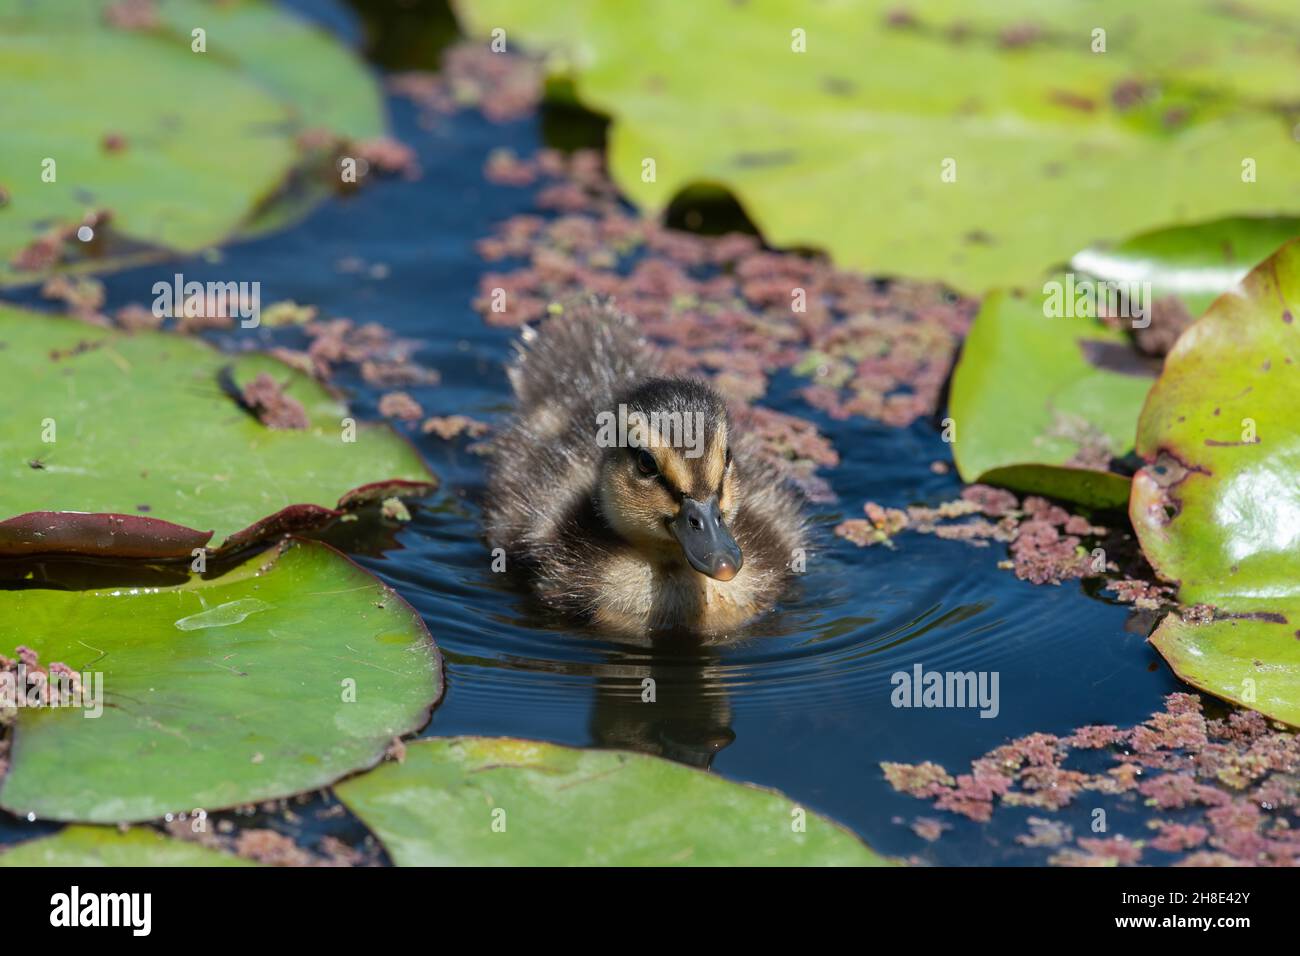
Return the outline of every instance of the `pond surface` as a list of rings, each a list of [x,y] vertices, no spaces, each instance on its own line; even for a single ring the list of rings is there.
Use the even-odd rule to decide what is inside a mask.
[[[445,655],[449,687],[425,735],[480,734],[532,737],[577,745],[628,747],[703,766],[727,777],[772,787],[852,828],[880,851],[946,864],[1043,862],[1046,855],[1014,844],[1031,811],[1001,810],[988,827],[953,818],[954,830],[930,845],[907,828],[917,816],[939,816],[923,802],[893,792],[878,762],[934,760],[953,770],[1010,738],[1034,731],[1062,733],[1088,723],[1132,724],[1160,709],[1163,695],[1180,687],[1145,641],[1145,627],[1130,623],[1129,608],[1088,596],[1079,585],[1033,586],[996,567],[1006,552],[914,535],[901,536],[895,550],[855,547],[830,531],[869,499],[885,505],[936,504],[960,494],[958,478],[931,472],[930,462],[952,458],[930,422],[899,429],[855,419],[836,422],[802,403],[790,378],[776,377],[764,404],[811,419],[836,446],[843,464],[824,472],[840,503],[811,506],[820,535],[797,594],[730,647],[625,647],[547,618],[490,569],[490,557],[479,532],[485,462],[459,441],[412,437],[444,484],[436,494],[412,507],[413,519],[382,552],[356,556],[419,610]],[[532,191],[490,185],[481,173],[489,151],[506,146],[526,156],[543,144],[541,118],[494,125],[470,110],[423,129],[409,101],[389,100],[395,136],[419,151],[420,180],[388,179],[328,203],[295,229],[225,249],[219,264],[197,258],[107,276],[108,308],[152,301],[152,283],[181,271],[187,280],[260,280],[263,304],[288,299],[319,306],[324,316],[378,322],[424,345],[416,360],[442,373],[439,386],[408,389],[430,415],[464,414],[495,422],[510,408],[504,369],[514,332],[487,326],[470,306],[484,267],[473,246],[497,221],[532,209]],[[975,709],[902,709],[891,706],[891,675],[918,664],[928,670],[998,672],[1000,696],[998,716],[984,720]],[[377,419],[379,391],[346,374],[338,379],[359,417]],[[354,37],[355,26],[338,6],[295,3]],[[219,341],[230,347],[249,347],[249,337],[276,340],[266,329],[234,332]],[[1111,831],[1138,837],[1142,827],[1130,808]],[[0,827],[0,839],[34,832],[10,817]],[[657,704],[641,703],[642,679],[657,680]],[[1086,833],[1088,806],[1061,816]],[[349,259],[384,268],[360,273],[338,268]],[[12,297],[39,305],[37,293]]]

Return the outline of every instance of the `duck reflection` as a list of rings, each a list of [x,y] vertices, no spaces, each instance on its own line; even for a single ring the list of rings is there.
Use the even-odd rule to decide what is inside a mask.
[[[658,756],[695,767],[709,768],[715,755],[734,741],[731,702],[723,680],[723,666],[718,655],[694,638],[656,640],[653,649],[624,662],[599,665],[590,730],[596,746],[633,750]]]

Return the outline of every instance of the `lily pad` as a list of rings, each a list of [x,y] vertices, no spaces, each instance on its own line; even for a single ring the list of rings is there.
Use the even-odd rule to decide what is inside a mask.
[[[147,828],[133,828],[123,832],[113,828],[90,826],[70,826],[53,835],[28,841],[0,851],[0,867],[173,867],[177,866],[242,867],[258,865],[234,855],[172,838]]]
[[[888,865],[891,861],[874,853],[847,831],[774,792],[744,785],[655,757],[619,751],[583,750],[519,739],[466,737],[425,740],[408,746],[402,764],[391,763],[335,787],[336,795],[374,831],[398,865]]]
[[[16,814],[57,820],[102,823],[147,820],[172,812],[212,810],[282,797],[328,785],[347,774],[376,764],[394,738],[423,727],[442,689],[439,655],[419,616],[384,584],[324,544],[303,541],[274,557],[255,556],[227,573],[175,586],[72,591],[31,588],[0,593],[0,631],[33,648],[44,662],[61,661],[80,673],[98,675],[85,689],[102,688],[102,714],[91,718],[95,708],[18,708],[7,772],[0,786],[0,806]]]
[[[112,24],[107,0],[69,5],[0,0],[0,86],[24,91],[8,102],[0,179],[7,201],[0,205],[0,285],[36,281],[60,263],[77,270],[112,268],[170,251],[192,252],[231,237],[271,202],[304,158],[298,135],[322,127],[352,138],[379,134],[384,123],[379,88],[361,63],[323,32],[260,0],[244,0],[220,5],[181,0],[159,4],[156,24],[132,28]],[[72,238],[77,226],[94,213],[110,217],[94,226],[100,236],[88,243]],[[44,254],[24,262],[23,251],[57,232]],[[205,29],[206,53],[192,50],[192,29]]]
[[[1122,507],[1129,498],[1129,478],[1108,471],[1109,459],[1122,457],[1133,448],[1135,424],[1155,371],[1141,362],[1124,334],[1090,317],[1049,317],[1042,294],[1022,298],[998,291],[987,296],[969,332],[951,384],[950,413],[955,427],[954,460],[964,481],[984,482],[1100,507]]]
[[[1178,598],[1186,605],[1212,605],[1213,621],[1195,624],[1206,615],[1168,616],[1150,639],[1182,678],[1208,692],[1254,708],[1293,725],[1300,725],[1300,438],[1294,423],[1295,396],[1300,392],[1300,241],[1292,241],[1251,272],[1238,288],[1222,296],[1176,343],[1146,404],[1138,425],[1137,452],[1148,462],[1135,476],[1129,513],[1145,553],[1160,575],[1179,584]]]
[[[1085,5],[1072,0],[1000,0],[996,3],[972,4],[965,0],[904,0],[890,8],[895,22],[918,31],[993,38],[1008,50],[1052,48],[1066,55],[1083,50],[1098,57],[1104,54],[1092,50],[1093,30],[1107,27],[1105,56],[1131,61],[1139,57],[1150,61],[1152,68],[1165,72],[1175,70],[1189,82],[1218,88],[1237,95],[1267,99],[1290,79],[1281,71],[1294,55],[1300,28],[1291,0],[1253,0],[1246,6],[1176,0],[1153,0],[1138,7],[1120,0],[1090,0]]]
[[[381,90],[362,61],[322,28],[299,17],[284,5],[256,0],[166,0],[158,5],[163,31],[180,38],[188,45],[193,27],[202,26],[208,31],[209,52],[236,65],[291,105],[297,126],[322,130],[351,139],[375,138],[385,133],[384,108]]]
[[[0,374],[9,395],[0,429],[0,554],[62,552],[124,556],[185,557],[212,538],[228,550],[283,530],[322,524],[347,507],[397,494],[422,495],[437,483],[413,447],[386,425],[351,424],[346,408],[315,380],[264,354],[225,355],[197,338],[162,332],[121,333],[70,320],[0,306]],[[304,408],[306,428],[268,428],[237,400],[241,389],[263,372]]]
[[[1270,3],[1267,17],[1225,4],[1188,6],[1185,0],[1022,3],[993,5],[900,3],[865,11],[857,2],[807,4],[784,0],[681,5],[669,15],[658,5],[478,0],[456,4],[462,24],[476,37],[504,28],[508,43],[548,52],[551,73],[570,77],[580,102],[610,118],[609,163],[615,183],[642,209],[657,214],[693,184],[728,188],[773,245],[825,247],[840,266],[941,280],[966,291],[1037,286],[1048,269],[1066,262],[1080,249],[1157,227],[1248,214],[1300,211],[1300,178],[1292,174],[1300,151],[1285,111],[1262,105],[1295,101],[1295,44],[1300,31],[1300,7]],[[1109,27],[1104,53],[1094,49],[1096,28]]]
[[[1289,239],[1300,237],[1300,219],[1292,217],[1251,218],[1239,217],[1186,226],[1163,228],[1146,232],[1110,247],[1093,247],[1075,255],[1071,262],[1072,269],[1084,276],[1113,283],[1138,282],[1150,283],[1152,299],[1177,295],[1193,318],[1202,314],[1217,296],[1239,284],[1249,271]]]

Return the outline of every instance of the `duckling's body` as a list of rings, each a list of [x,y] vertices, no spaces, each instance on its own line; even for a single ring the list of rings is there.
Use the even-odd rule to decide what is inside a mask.
[[[586,304],[550,320],[526,339],[509,374],[517,397],[517,416],[493,445],[486,521],[490,544],[527,569],[543,602],[610,630],[629,633],[682,629],[710,636],[726,634],[771,606],[789,580],[789,568],[805,538],[798,499],[773,470],[754,455],[752,442],[732,433],[723,399],[701,382],[664,378],[632,320],[607,307]],[[619,420],[632,426],[619,433]]]

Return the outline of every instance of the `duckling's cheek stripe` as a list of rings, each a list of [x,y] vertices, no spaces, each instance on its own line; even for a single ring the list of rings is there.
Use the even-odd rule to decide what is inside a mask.
[[[683,468],[682,461],[675,449],[667,448],[661,454],[660,468],[661,474],[668,483],[670,491],[681,493],[687,492],[691,485],[689,467]]]
[[[718,489],[725,477],[727,462],[727,450],[729,442],[728,429],[725,423],[721,423],[710,433],[710,442],[707,454],[700,460],[706,469],[703,476],[704,486],[711,493]]]

